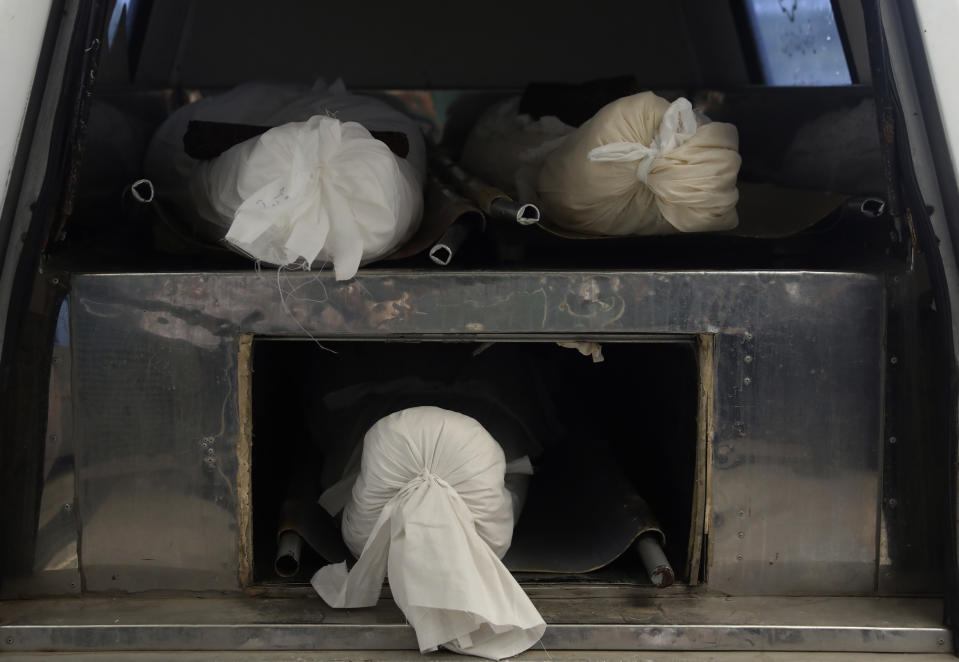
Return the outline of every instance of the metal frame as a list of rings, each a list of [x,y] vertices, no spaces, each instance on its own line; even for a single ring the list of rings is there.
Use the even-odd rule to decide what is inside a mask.
[[[884,340],[887,290],[882,276],[858,273],[785,271],[507,272],[369,271],[341,284],[325,273],[255,273],[94,274],[74,276],[71,283],[74,431],[80,564],[86,597],[66,604],[77,613],[55,622],[58,601],[0,603],[0,631],[16,649],[163,649],[201,647],[310,647],[382,649],[411,646],[411,632],[391,615],[389,603],[349,616],[325,611],[320,601],[242,596],[249,466],[241,440],[249,437],[249,393],[239,375],[249,371],[250,337],[436,341],[595,339],[603,342],[700,341],[702,466],[702,543],[690,541],[707,555],[705,595],[691,588],[645,595],[613,586],[533,590],[551,626],[543,643],[549,648],[609,649],[937,651],[951,639],[940,624],[940,600],[828,598],[711,598],[711,594],[871,595],[877,591],[883,382],[888,362]],[[139,597],[107,602],[117,617],[98,610],[94,593],[173,590],[237,592],[221,620],[198,617],[181,600],[142,603]],[[21,577],[18,596],[45,590]],[[195,606],[215,611],[219,604],[207,597]],[[665,610],[662,618],[631,609]],[[261,614],[251,623],[242,614]]]
[[[239,590],[237,490],[241,417],[236,393],[240,336],[414,339],[596,338],[605,341],[635,337],[711,337],[716,352],[708,526],[709,586],[733,594],[768,593],[869,594],[876,586],[884,312],[882,278],[873,275],[830,272],[537,272],[428,273],[372,271],[340,284],[324,273],[129,274],[76,276],[73,281],[74,380],[81,571],[87,590]],[[277,290],[277,277],[296,292],[282,299]],[[118,545],[116,531],[128,532]]]
[[[535,600],[549,625],[541,643],[548,650],[601,650],[768,651],[904,653],[947,652],[952,644],[950,631],[939,623],[942,603],[938,600],[837,598],[696,598],[665,599],[652,603],[630,600]],[[319,599],[231,599],[215,598],[103,599],[89,598],[79,614],[75,600],[34,601],[29,604],[0,603],[0,652],[56,651],[291,650],[392,650],[417,648],[414,633],[392,601],[383,601],[374,609],[342,611],[329,609]]]

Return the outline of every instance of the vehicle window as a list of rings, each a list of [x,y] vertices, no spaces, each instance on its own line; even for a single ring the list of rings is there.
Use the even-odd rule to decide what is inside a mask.
[[[776,86],[834,86],[849,85],[853,82],[841,36],[841,32],[830,0],[744,0],[745,12],[755,44],[764,84]]]

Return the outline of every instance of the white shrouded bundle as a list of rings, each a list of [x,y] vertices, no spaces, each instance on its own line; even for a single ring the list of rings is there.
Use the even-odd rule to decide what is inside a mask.
[[[680,98],[672,103],[648,91],[616,100],[604,107],[578,129],[569,128],[565,136],[554,125],[549,133],[542,131],[544,118],[533,124],[529,118],[505,117],[501,105],[479,123],[464,152],[464,164],[502,186],[512,179],[510,188],[533,195],[549,221],[564,229],[591,235],[643,235],[728,230],[738,225],[736,181],[741,161],[738,151],[738,132],[732,124],[712,122],[694,111],[688,99]],[[527,139],[511,141],[524,146],[503,159],[507,172],[492,178],[489,171],[503,142],[489,141],[489,135],[508,137],[523,133]]]
[[[459,413],[428,406],[402,410],[377,421],[364,437],[360,472],[353,486],[352,496],[344,508],[342,528],[346,545],[360,558],[348,573],[346,563],[324,566],[314,576],[311,583],[326,603],[335,608],[372,607],[379,598],[383,580],[388,575],[393,598],[415,630],[421,652],[443,648],[498,660],[524,651],[539,640],[546,628],[542,618],[500,559],[510,547],[514,522],[513,499],[503,480],[508,468],[502,448],[476,420]]]
[[[337,280],[353,277],[360,265],[392,252],[415,232],[422,214],[422,190],[426,168],[425,143],[414,121],[380,100],[348,94],[340,83],[330,88],[320,85],[310,89],[287,85],[249,84],[181,108],[158,130],[147,153],[146,170],[161,196],[208,223],[207,232],[256,259],[274,265],[333,263]],[[183,138],[192,119],[274,127],[262,135],[240,143],[210,161],[198,162],[184,153]],[[410,149],[407,158],[398,157],[382,142],[373,138],[370,131],[389,131],[406,133]]]

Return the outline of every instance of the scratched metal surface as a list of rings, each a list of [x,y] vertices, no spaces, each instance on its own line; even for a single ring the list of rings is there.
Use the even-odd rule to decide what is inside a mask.
[[[695,597],[641,601],[630,599],[549,599],[533,601],[548,625],[539,651],[646,651],[765,651],[829,652],[830,657],[840,650],[878,653],[937,653],[951,650],[952,634],[941,623],[941,600],[893,598],[753,597]],[[193,598],[106,598],[88,597],[80,599],[0,602],[0,655],[35,651],[105,652],[114,651],[258,651],[351,650],[378,650],[385,659],[399,659],[383,651],[416,650],[415,634],[393,601],[383,600],[374,608],[355,610],[330,609],[317,597],[303,599]],[[344,655],[343,660],[377,659],[355,653]],[[599,659],[621,659],[619,654]]]
[[[282,274],[286,302],[278,296],[276,272],[84,275],[73,278],[77,491],[81,536],[81,568],[88,591],[138,591],[152,589],[237,590],[236,442],[237,438],[236,353],[238,334],[330,338],[548,338],[558,335],[609,340],[626,334],[715,334],[717,353],[707,581],[710,587],[735,594],[865,594],[876,588],[884,285],[879,277],[864,274],[820,272],[536,272],[422,273],[367,270],[351,282],[337,283],[327,274]]]

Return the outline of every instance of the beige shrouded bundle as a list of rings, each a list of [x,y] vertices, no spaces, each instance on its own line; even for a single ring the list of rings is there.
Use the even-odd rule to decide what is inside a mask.
[[[731,124],[712,122],[694,112],[688,99],[681,98],[671,104],[650,91],[613,101],[566,138],[548,155],[539,173],[536,188],[544,213],[553,223],[568,230],[595,235],[643,235],[726,230],[738,225],[736,181],[741,161],[736,128]]]

